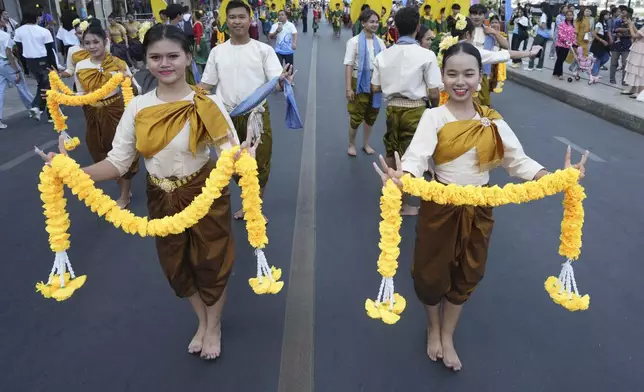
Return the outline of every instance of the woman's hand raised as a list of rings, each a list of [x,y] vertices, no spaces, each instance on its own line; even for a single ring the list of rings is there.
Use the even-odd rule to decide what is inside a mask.
[[[45,163],[49,165],[54,157],[58,154],[52,152],[45,154],[46,153],[38,148],[39,147],[34,146],[35,150],[35,151],[45,162]],[[61,134],[58,139],[59,143],[58,145],[59,151],[60,154],[67,155],[67,151],[65,147],[65,136]]]
[[[564,169],[572,167],[580,171],[580,179],[585,178],[585,165],[587,161],[589,155],[589,151],[585,151],[579,163],[575,164],[571,164],[571,148],[569,145],[565,156]]]
[[[398,187],[402,189],[403,185],[401,179],[404,174],[401,167],[401,160],[399,154],[395,151],[395,168],[389,167],[386,161],[381,154],[379,157],[380,167],[374,161],[373,166],[377,174],[379,175],[384,186],[389,179],[393,180],[393,181]]]

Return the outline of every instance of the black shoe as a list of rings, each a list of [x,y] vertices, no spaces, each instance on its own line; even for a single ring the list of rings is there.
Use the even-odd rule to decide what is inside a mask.
[[[609,81],[609,83],[614,84],[616,84],[616,80],[612,79]]]
[[[629,85],[624,81],[622,81],[622,86],[626,87],[627,86]]]

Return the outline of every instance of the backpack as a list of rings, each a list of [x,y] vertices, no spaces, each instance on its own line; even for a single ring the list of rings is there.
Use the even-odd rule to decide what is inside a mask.
[[[180,26],[183,31],[186,35],[188,37],[194,37],[193,27],[192,22],[192,18],[191,18],[187,21],[183,20],[180,22]]]

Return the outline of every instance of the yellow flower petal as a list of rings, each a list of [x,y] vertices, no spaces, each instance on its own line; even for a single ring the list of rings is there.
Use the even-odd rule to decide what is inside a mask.
[[[380,314],[380,317],[384,323],[389,324],[395,324],[400,318],[400,316],[390,311],[389,311],[381,309],[379,310]]]
[[[365,302],[365,309],[367,313],[367,314],[370,318],[377,319],[381,318],[380,312],[378,308],[376,306],[374,301],[368,298]]]
[[[76,289],[72,287],[68,286],[65,286],[67,287],[57,289],[52,295],[52,298],[56,299],[58,301],[63,301],[71,297]]]
[[[279,282],[275,281],[270,284],[269,293],[274,294],[276,294],[280,292],[284,285],[284,282]]]

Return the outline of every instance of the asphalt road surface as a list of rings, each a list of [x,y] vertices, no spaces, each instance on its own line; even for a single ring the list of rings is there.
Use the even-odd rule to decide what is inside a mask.
[[[197,324],[188,303],[173,296],[158,264],[153,240],[128,236],[92,214],[79,201],[69,197],[72,246],[69,253],[76,272],[89,275],[86,285],[65,303],[46,300],[34,291],[34,283],[46,278],[54,258],[48,247],[37,184],[42,161],[28,154],[34,144],[51,148],[55,135],[50,124],[38,124],[21,113],[5,119],[10,128],[0,131],[0,214],[4,276],[0,291],[0,391],[247,391],[322,392],[457,391],[504,392],[561,391],[626,392],[644,389],[641,290],[644,271],[642,252],[644,137],[509,82],[502,94],[493,96],[494,104],[517,134],[529,154],[551,170],[562,167],[566,144],[593,152],[584,182],[587,192],[583,254],[574,267],[581,292],[592,294],[590,310],[572,314],[552,303],[542,286],[546,277],[559,273],[558,238],[562,211],[560,196],[526,205],[498,207],[486,277],[465,307],[456,336],[456,346],[465,369],[456,375],[426,358],[424,312],[414,295],[409,269],[414,239],[415,218],[404,219],[397,289],[409,300],[401,321],[392,327],[366,317],[364,299],[376,296],[380,278],[376,271],[380,184],[370,164],[375,158],[359,153],[357,158],[347,157],[347,119],[342,62],[348,31],[335,40],[324,21],[318,37],[301,33],[295,58],[297,73],[296,98],[306,126],[304,130],[287,130],[283,124],[284,100],[277,92],[270,99],[274,137],[273,165],[264,205],[269,221],[268,261],[284,269],[286,288],[277,296],[255,296],[246,282],[255,272],[255,261],[241,222],[234,222],[237,258],[224,315],[222,357],[211,364],[187,354],[187,346]],[[147,215],[144,169],[134,179],[131,209],[139,215]],[[83,137],[86,130],[81,110],[67,108],[71,133]],[[373,147],[383,152],[384,109],[374,129]],[[92,162],[84,145],[71,155],[84,165]],[[509,177],[499,169],[491,176],[494,183],[504,184]],[[114,197],[118,196],[115,182],[101,185]],[[239,208],[239,192],[235,188],[233,209]]]

